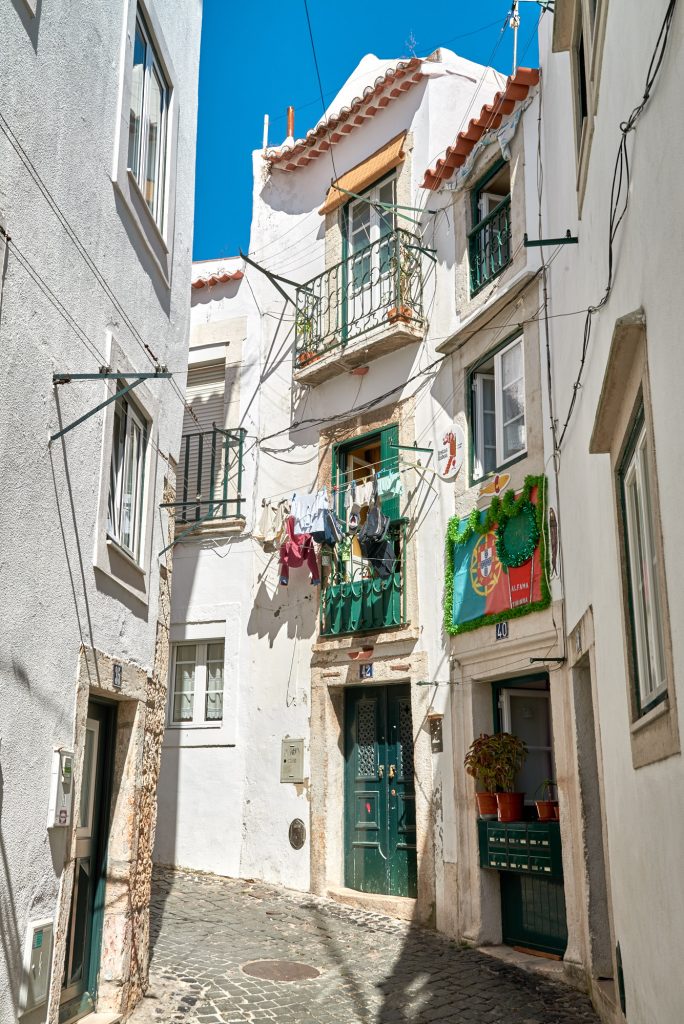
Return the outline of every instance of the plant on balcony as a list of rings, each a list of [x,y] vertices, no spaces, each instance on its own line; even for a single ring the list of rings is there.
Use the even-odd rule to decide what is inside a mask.
[[[319,354],[316,352],[313,340],[314,326],[313,316],[301,310],[297,312],[295,323],[297,341],[302,343],[296,356],[296,362],[299,367],[305,366],[319,358]]]
[[[412,306],[408,304],[411,298],[410,292],[411,278],[415,270],[415,261],[410,259],[407,253],[402,251],[399,255],[391,255],[390,260],[390,271],[397,283],[396,294],[396,305],[390,308],[387,313],[388,320],[393,323],[398,322],[409,323],[416,318]]]
[[[493,751],[497,772],[497,782],[499,789],[497,793],[497,804],[498,820],[503,822],[518,821],[522,819],[524,806],[524,792],[514,792],[516,777],[527,757],[527,746],[520,738],[509,733],[504,732],[496,734],[493,738]]]
[[[464,760],[465,771],[478,783],[484,788],[476,793],[476,799],[480,817],[493,819],[497,817],[497,806],[496,793],[498,778],[495,751],[494,736],[483,733],[473,741]]]
[[[559,806],[558,799],[553,797],[554,791],[557,795],[557,785],[555,781],[551,779],[545,779],[540,784],[535,793],[535,795],[541,791],[542,797],[540,800],[535,799],[535,803],[539,820],[541,821],[558,820],[559,816]]]

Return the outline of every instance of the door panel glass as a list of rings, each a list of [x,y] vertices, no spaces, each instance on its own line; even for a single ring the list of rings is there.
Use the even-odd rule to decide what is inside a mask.
[[[79,812],[79,831],[90,832],[92,827],[92,805],[97,733],[96,729],[89,723],[86,729]]]
[[[81,859],[77,862],[75,884],[77,888],[75,894],[73,929],[73,942],[69,984],[83,979],[83,971],[85,951],[90,932],[89,923],[91,896],[90,857]]]

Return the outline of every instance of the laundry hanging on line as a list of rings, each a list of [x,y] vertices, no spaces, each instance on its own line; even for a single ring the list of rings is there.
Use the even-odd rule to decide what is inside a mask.
[[[263,499],[261,512],[256,530],[252,536],[263,546],[265,552],[272,553],[278,549],[283,539],[285,522],[290,512],[290,505],[286,498],[274,503],[269,499]]]
[[[320,573],[312,536],[308,533],[300,534],[295,532],[295,517],[290,514],[285,523],[284,539],[280,549],[280,583],[284,586],[288,586],[290,569],[300,567],[306,563],[311,575],[310,583],[316,586],[320,585]]]
[[[291,499],[290,510],[295,522],[294,529],[296,534],[311,534],[320,544],[325,538],[325,513],[330,507],[326,486],[311,494],[304,494],[294,493]]]

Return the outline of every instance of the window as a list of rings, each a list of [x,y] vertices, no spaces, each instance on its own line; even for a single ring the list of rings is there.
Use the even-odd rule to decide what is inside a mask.
[[[112,452],[108,506],[107,533],[109,538],[121,547],[137,561],[141,562],[144,482],[144,476],[148,429],[146,422],[126,397],[120,397],[115,404]]]
[[[128,152],[128,168],[135,178],[143,194],[147,205],[158,226],[162,227],[164,203],[169,88],[158,57],[142,18],[138,15],[136,22],[130,102]]]
[[[510,166],[506,163],[497,163],[479,183],[472,193],[472,215],[473,227],[469,235],[470,280],[471,295],[475,294],[495,277],[507,266],[511,259],[510,188]]]
[[[639,414],[619,471],[624,513],[624,536],[626,548],[635,678],[639,709],[643,713],[665,696],[667,689],[665,662],[663,622],[660,595],[660,575],[656,548],[651,479],[652,475],[643,407]]]
[[[173,654],[172,684],[170,715],[170,721],[172,725],[220,723],[223,719],[224,673],[225,642],[216,640],[204,642],[175,644]]]
[[[486,357],[471,373],[472,403],[471,427],[473,438],[473,479],[479,479],[493,472],[526,452],[524,356],[524,337],[521,335],[511,341],[504,343],[504,347]]]
[[[517,776],[516,787],[520,792],[524,792],[528,805],[541,797],[543,783],[547,780],[555,780],[555,773],[551,718],[550,695],[547,681],[515,682],[513,686],[502,687],[499,692],[498,708],[499,712],[499,728],[503,731],[516,735],[526,743],[528,753],[524,764]]]
[[[577,109],[577,144],[580,148],[587,120],[589,115],[586,58],[584,42],[584,34],[581,30],[575,47],[576,67]]]

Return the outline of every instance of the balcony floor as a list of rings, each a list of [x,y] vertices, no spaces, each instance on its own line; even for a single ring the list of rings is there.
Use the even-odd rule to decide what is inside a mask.
[[[305,366],[295,368],[293,376],[295,381],[301,384],[314,385],[351,370],[383,355],[397,350],[411,344],[416,344],[422,341],[425,335],[425,325],[420,321],[412,322],[396,321],[392,323],[383,324],[366,333],[353,339],[345,346],[336,346]]]

